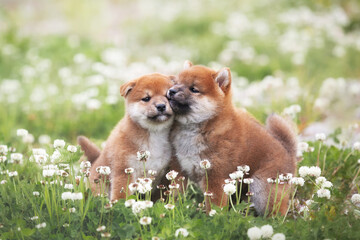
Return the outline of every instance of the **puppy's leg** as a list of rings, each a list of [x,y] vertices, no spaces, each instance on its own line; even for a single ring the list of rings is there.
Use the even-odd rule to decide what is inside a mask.
[[[267,182],[267,178],[260,175],[253,175],[254,182],[250,186],[250,191],[254,193],[251,199],[255,206],[257,213],[261,215],[268,214],[276,215],[276,214],[280,213],[281,215],[285,215],[287,211],[288,207],[289,197],[291,188],[287,183],[283,184],[269,183]]]
[[[119,173],[121,172],[117,172],[112,176],[111,189],[111,194],[110,192],[111,197],[111,201],[117,200],[122,198],[126,198],[126,187],[128,177],[125,173],[123,174]]]

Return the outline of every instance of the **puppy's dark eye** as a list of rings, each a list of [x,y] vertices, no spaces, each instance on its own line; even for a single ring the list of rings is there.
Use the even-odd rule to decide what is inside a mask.
[[[196,88],[192,87],[190,87],[189,90],[194,93],[199,93],[199,92]]]
[[[149,102],[151,98],[152,97],[147,96],[147,97],[140,99],[145,102]]]

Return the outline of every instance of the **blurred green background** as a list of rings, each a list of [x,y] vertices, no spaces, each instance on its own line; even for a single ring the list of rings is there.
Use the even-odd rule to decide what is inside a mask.
[[[225,66],[230,67],[233,75],[234,100],[239,107],[244,107],[262,121],[272,112],[284,112],[284,108],[294,104],[301,105],[302,111],[296,120],[301,131],[318,122],[329,127],[321,131],[329,131],[338,126],[359,122],[360,118],[360,2],[356,0],[351,1],[307,1],[303,0],[217,1],[194,0],[176,1],[155,0],[120,1],[68,0],[57,1],[41,0],[26,1],[0,0],[0,143],[7,144],[15,137],[17,128],[27,128],[34,138],[24,141],[44,142],[47,136],[75,141],[76,136],[81,134],[97,139],[106,139],[110,131],[124,114],[124,105],[118,91],[121,84],[141,75],[153,72],[176,75],[181,69],[185,59],[217,69]]]

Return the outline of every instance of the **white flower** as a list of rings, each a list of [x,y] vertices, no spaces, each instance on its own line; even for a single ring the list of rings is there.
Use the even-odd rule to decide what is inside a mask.
[[[155,176],[157,173],[157,171],[153,170],[148,170],[148,174],[151,176]]]
[[[67,148],[68,151],[73,153],[77,152],[77,147],[73,145],[69,145]]]
[[[43,176],[46,177],[51,177],[55,174],[56,170],[52,169],[47,169],[49,170],[44,169],[43,172]]]
[[[28,131],[25,129],[18,129],[17,132],[17,136],[24,137],[27,135],[28,135]]]
[[[145,200],[144,203],[145,208],[152,208],[153,206],[153,202],[148,200]]]
[[[255,181],[251,178],[246,178],[242,181],[246,184],[250,184],[254,182]]]
[[[230,174],[229,175],[230,178],[234,180],[238,179],[243,178],[244,174],[244,172],[240,170],[237,171]]]
[[[353,145],[353,149],[359,151],[360,151],[360,142],[355,142]]]
[[[47,155],[47,153],[45,149],[41,148],[34,148],[32,149],[33,155]]]
[[[51,138],[47,135],[43,135],[39,136],[38,140],[40,144],[44,145],[46,144],[50,144],[51,140]]]
[[[232,179],[225,179],[225,183],[227,184],[231,184],[235,185],[236,184],[236,180]]]
[[[80,164],[80,168],[83,169],[91,168],[91,162],[89,161],[82,161]]]
[[[185,237],[187,237],[189,235],[189,231],[188,233],[187,229],[183,228],[180,228],[176,230],[175,233],[175,237],[179,237],[177,236],[181,235]]]
[[[11,161],[11,162],[15,162],[21,164],[23,163],[23,155],[20,153],[13,153],[10,155]]]
[[[72,193],[72,200],[79,200],[83,199],[83,195],[82,192],[77,192],[79,193]]]
[[[37,191],[34,191],[33,194],[35,196],[39,196],[41,194]]]
[[[316,184],[320,186],[325,182],[328,180],[324,177],[320,177],[322,176],[319,177],[315,179]]]
[[[25,143],[33,143],[35,139],[33,135],[31,134],[27,134],[26,136],[22,137],[22,141]]]
[[[106,233],[101,233],[101,237],[108,238],[112,237],[110,236],[112,235],[108,232],[104,232]]]
[[[63,224],[64,229],[65,227],[69,227],[70,225],[68,223],[64,223],[66,224]]]
[[[61,157],[61,153],[56,149],[50,157],[51,162],[53,162],[57,160]]]
[[[0,145],[0,154],[5,155],[8,153],[8,149],[7,145]]]
[[[317,196],[320,198],[325,198],[330,199],[330,191],[327,189],[319,189],[317,192]]]
[[[179,173],[173,170],[172,170],[166,174],[166,178],[169,180],[175,180],[176,176],[177,177],[178,174]]]
[[[280,233],[275,233],[277,234],[273,235],[271,239],[274,240],[285,240],[286,238],[284,234]]]
[[[65,144],[65,141],[61,139],[57,139],[55,140],[54,141],[54,148],[64,148]]]
[[[73,206],[73,208],[69,208],[69,212],[72,213],[76,212],[76,210]]]
[[[262,238],[271,238],[271,237],[273,234],[273,229],[271,225],[265,225],[260,228],[261,232]]]
[[[129,185],[129,189],[132,193],[133,192],[137,191],[140,185],[141,184],[135,183],[130,183]]]
[[[41,228],[45,228],[46,227],[46,223],[44,222],[42,223],[41,223],[37,225],[35,225],[35,228],[40,229]]]
[[[353,194],[351,198],[351,202],[356,205],[359,205],[360,203],[360,194]]]
[[[67,192],[63,192],[61,196],[62,199],[65,200],[79,200],[83,199],[83,195],[82,192],[75,193]]]
[[[2,183],[2,185],[7,183],[7,180],[2,180],[0,183],[1,185]]]
[[[140,222],[141,225],[147,225],[151,224],[152,218],[150,217],[142,217],[139,222]]]
[[[134,199],[128,199],[130,200],[126,200],[125,203],[125,207],[130,207],[137,201]]]
[[[175,183],[169,185],[169,189],[179,189],[180,185]]]
[[[307,152],[309,151],[309,147],[308,143],[304,142],[299,142],[297,146],[298,150],[302,153],[303,152]]]
[[[321,174],[321,169],[319,167],[315,166],[311,166],[309,170],[309,174],[310,176],[319,177]]]
[[[300,176],[304,178],[305,177],[309,174],[309,167],[305,166],[303,166],[299,168],[299,172]]]
[[[0,164],[1,162],[5,163],[7,159],[7,157],[5,156],[0,156]]]
[[[63,192],[61,196],[62,199],[65,200],[72,199],[72,193],[70,192]]]
[[[18,172],[16,171],[12,171],[14,172],[8,172],[8,176],[11,177],[18,176]]]
[[[261,239],[262,233],[260,228],[256,227],[251,227],[253,228],[249,228],[247,232],[247,234],[250,240],[256,240]]]
[[[96,230],[97,232],[104,231],[106,228],[107,227],[103,225],[103,226],[98,227]]]
[[[326,139],[326,135],[323,133],[318,133],[315,135],[315,139],[318,141],[324,141]]]
[[[225,184],[223,188],[225,194],[230,195],[234,194],[236,191],[236,186],[230,183],[229,184]]]
[[[200,167],[204,169],[209,169],[211,166],[211,162],[210,164],[209,160],[205,159],[205,160],[200,161]]]
[[[214,209],[213,209],[209,212],[209,216],[211,216],[211,217],[215,215],[216,214],[216,210]]]
[[[34,216],[29,219],[33,221],[38,219],[40,217],[36,216]]]
[[[66,189],[74,189],[73,184],[65,184],[64,187]]]
[[[151,154],[150,153],[149,151],[138,151],[137,154],[137,160],[141,161],[145,161],[145,162],[149,159]]]
[[[295,177],[290,180],[290,184],[302,186],[304,185],[305,181],[302,177]]]
[[[98,174],[106,175],[110,175],[111,172],[110,167],[106,166],[100,166],[96,168],[96,172],[100,173]]]
[[[240,171],[245,172],[243,173],[248,173],[250,171],[250,167],[248,165],[245,165],[241,166],[237,166],[237,170]]]
[[[124,170],[126,174],[132,174],[134,172],[134,168],[127,168]]]
[[[164,206],[167,210],[171,210],[175,208],[175,205],[171,204],[167,204]]]
[[[136,201],[138,202],[134,202],[132,205],[132,211],[135,215],[139,213],[143,210],[147,208],[146,207],[143,201]]]

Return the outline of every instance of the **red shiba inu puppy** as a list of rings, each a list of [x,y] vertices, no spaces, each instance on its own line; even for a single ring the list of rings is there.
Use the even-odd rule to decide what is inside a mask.
[[[92,190],[96,193],[100,192],[99,174],[95,170],[100,166],[109,166],[111,169],[110,200],[116,200],[120,198],[125,198],[125,191],[120,191],[126,188],[128,175],[123,171],[127,168],[134,168],[134,172],[131,176],[133,181],[139,177],[141,177],[144,170],[143,163],[137,160],[137,151],[148,151],[152,154],[146,163],[146,170],[156,170],[158,176],[164,175],[171,159],[171,145],[169,139],[170,129],[174,120],[173,112],[169,104],[166,94],[168,90],[173,84],[170,76],[161,75],[156,73],[140,77],[121,86],[120,91],[121,95],[126,98],[126,113],[124,117],[113,130],[106,142],[105,148],[102,152],[85,137],[79,137],[78,141],[88,159],[92,164],[90,171],[90,182]]]
[[[265,214],[269,194],[271,191],[270,206],[270,212],[274,200],[279,207],[281,214],[286,214],[289,197],[288,184],[279,185],[276,192],[275,185],[267,182],[267,178],[275,178],[280,174],[294,173],[296,166],[296,136],[289,123],[277,115],[273,115],[268,118],[266,128],[257,121],[244,110],[237,109],[232,102],[231,91],[231,74],[229,68],[224,68],[217,72],[204,66],[193,66],[191,62],[186,61],[184,69],[179,75],[175,85],[168,92],[168,96],[172,109],[176,115],[171,137],[176,156],[182,169],[190,179],[197,183],[204,192],[206,188],[205,171],[200,166],[200,161],[207,158],[211,163],[211,167],[208,171],[208,189],[213,195],[212,202],[218,205],[227,203],[227,198],[222,201],[224,180],[229,178],[229,174],[237,170],[237,166],[250,165],[250,176],[254,180],[250,185],[250,190],[253,194],[252,201],[258,214]],[[286,193],[281,200],[281,193]]]

